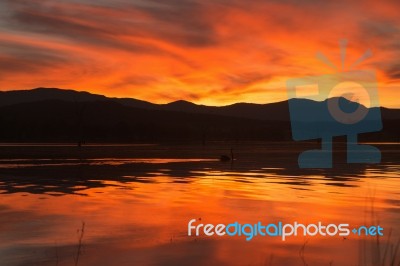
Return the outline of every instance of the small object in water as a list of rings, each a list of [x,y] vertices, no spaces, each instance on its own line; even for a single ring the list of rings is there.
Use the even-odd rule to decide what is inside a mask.
[[[229,156],[225,155],[221,155],[220,157],[220,161],[224,162],[232,160],[231,159]]]
[[[233,153],[233,149],[230,150],[231,156],[225,155],[221,155],[220,157],[220,161],[223,162],[233,161],[234,159]]]

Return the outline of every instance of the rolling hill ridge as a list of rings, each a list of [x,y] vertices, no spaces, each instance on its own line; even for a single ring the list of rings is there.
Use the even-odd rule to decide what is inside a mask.
[[[291,140],[291,133],[288,101],[267,104],[239,103],[221,107],[198,105],[184,101],[178,101],[166,104],[157,104],[130,98],[111,98],[86,92],[81,92],[51,88],[38,88],[32,90],[0,92],[0,123],[2,127],[0,134],[0,142],[133,142],[150,141],[154,142],[167,141],[199,141],[203,143],[210,140],[260,140],[283,141]],[[384,129],[380,132],[364,134],[366,138],[376,141],[398,141],[399,135],[398,123],[400,119],[400,110],[394,109],[381,108]],[[316,110],[313,119],[318,119],[318,115],[326,106],[326,102],[316,102],[304,99],[291,99],[290,101],[299,101]]]

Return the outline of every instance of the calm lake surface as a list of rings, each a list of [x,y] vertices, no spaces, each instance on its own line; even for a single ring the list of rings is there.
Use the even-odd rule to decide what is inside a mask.
[[[304,170],[297,167],[297,153],[309,148],[317,148],[319,144],[273,143],[214,143],[205,145],[88,145],[80,148],[63,144],[51,145],[28,144],[22,145],[2,144],[0,154],[0,265],[109,265],[400,265],[399,241],[400,237],[400,145],[395,143],[377,144],[382,152],[382,163],[375,165],[346,165],[341,145],[335,147],[334,168],[322,170]],[[188,221],[197,219],[196,223],[264,223],[325,223],[349,223],[351,227],[365,225],[381,225],[384,229],[384,237],[362,237],[352,234],[345,238],[341,236],[328,237],[292,236],[283,241],[278,237],[255,236],[251,241],[246,241],[244,236],[187,236]],[[219,162],[219,155],[229,155],[232,146],[235,158],[233,162]]]

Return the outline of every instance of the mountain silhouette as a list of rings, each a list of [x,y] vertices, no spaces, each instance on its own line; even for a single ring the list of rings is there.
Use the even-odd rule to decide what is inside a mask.
[[[113,101],[118,102],[124,105],[133,107],[142,108],[152,108],[153,104],[148,102],[130,98],[109,98],[103,95],[93,94],[88,92],[82,91],[67,90],[55,88],[34,88],[36,89],[28,90],[4,91],[0,92],[0,107],[8,105],[33,102],[37,101],[50,100],[60,100],[70,102],[78,102],[101,101]]]
[[[157,104],[130,98],[111,98],[101,95],[75,91],[50,88],[39,88],[31,90],[0,92],[0,123],[2,127],[0,134],[0,142],[124,142],[147,141],[200,141],[204,143],[211,140],[260,140],[283,141],[291,140],[291,135],[289,111],[289,101],[295,101],[303,103],[314,110],[312,119],[318,119],[319,115],[326,109],[326,101],[316,102],[305,99],[294,99],[277,103],[265,104],[238,103],[220,107],[200,105],[185,101],[177,101],[166,104]],[[400,119],[400,110],[394,109],[381,108],[384,127],[382,132],[366,134],[365,139],[377,141],[398,141],[399,135],[398,123]],[[359,104],[344,100],[351,110]]]

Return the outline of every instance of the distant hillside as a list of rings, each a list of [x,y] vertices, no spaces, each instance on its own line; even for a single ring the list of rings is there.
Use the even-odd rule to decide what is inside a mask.
[[[266,104],[238,103],[221,107],[200,105],[181,100],[165,104],[156,104],[132,98],[112,98],[101,95],[84,92],[80,92],[72,90],[66,90],[54,88],[38,88],[30,90],[24,90],[0,92],[0,107],[9,105],[47,100],[60,100],[68,102],[76,102],[111,101],[126,106],[145,109],[175,111],[193,113],[208,114],[229,116],[246,118],[264,120],[280,120],[287,121],[289,117],[288,101]],[[381,108],[384,119],[400,119],[400,109],[395,109]]]
[[[57,100],[48,100],[26,103],[22,103],[0,107],[0,123],[2,127],[0,138],[0,142],[37,142],[59,142],[64,141],[73,142],[77,141],[86,142],[121,142],[150,141],[154,142],[165,141],[193,141],[204,142],[210,140],[284,140],[289,138],[289,125],[286,121],[275,124],[256,120],[205,114],[192,114],[183,112],[143,109],[125,106],[116,102],[108,101],[79,102],[75,103]]]
[[[103,95],[93,94],[88,92],[84,92],[71,90],[66,90],[55,88],[37,88],[30,90],[5,91],[0,91],[0,107],[10,105],[22,103],[26,103],[38,101],[49,100],[60,100],[68,102],[79,102],[102,101],[106,101],[106,100],[118,102],[124,105],[133,107],[142,108],[154,108],[154,104],[148,102],[130,98],[109,98]]]
[[[288,105],[287,101],[275,103],[266,104],[238,103],[221,107],[198,105],[189,102],[181,101],[177,101],[161,106],[162,110],[170,110],[187,112],[219,115],[239,117],[263,120],[276,120],[287,121],[289,116]]]
[[[72,90],[65,90],[53,88],[35,88],[37,89],[14,91],[0,92],[0,107],[10,105],[22,103],[26,103],[45,100],[60,100],[68,102],[76,102],[110,101],[119,103],[125,106],[146,109],[174,111],[193,113],[220,115],[266,120],[287,120],[288,114],[287,102],[267,104],[259,104],[241,103],[220,107],[199,105],[189,102],[180,100],[166,104],[156,104],[131,98],[111,98],[101,95],[93,94],[86,92],[80,92]],[[269,117],[268,114],[275,114]]]
[[[0,123],[2,127],[0,134],[0,142],[40,141],[49,142],[65,141],[72,142],[115,142],[156,141],[192,141],[205,142],[211,140],[291,140],[291,133],[288,101],[269,104],[256,104],[240,103],[219,107],[199,105],[184,101],[178,101],[161,105],[128,98],[108,98],[104,96],[83,92],[46,88],[39,88],[33,90],[0,92]],[[363,134],[364,139],[379,141],[398,141],[400,135],[398,126],[400,119],[400,110],[394,109],[381,108],[383,120],[383,130],[377,133]],[[294,99],[289,100],[311,110],[310,115],[304,119],[305,126],[314,120],[323,119],[323,115],[326,110],[326,102],[316,102],[304,99]],[[358,104],[346,101],[348,106],[353,106]]]

